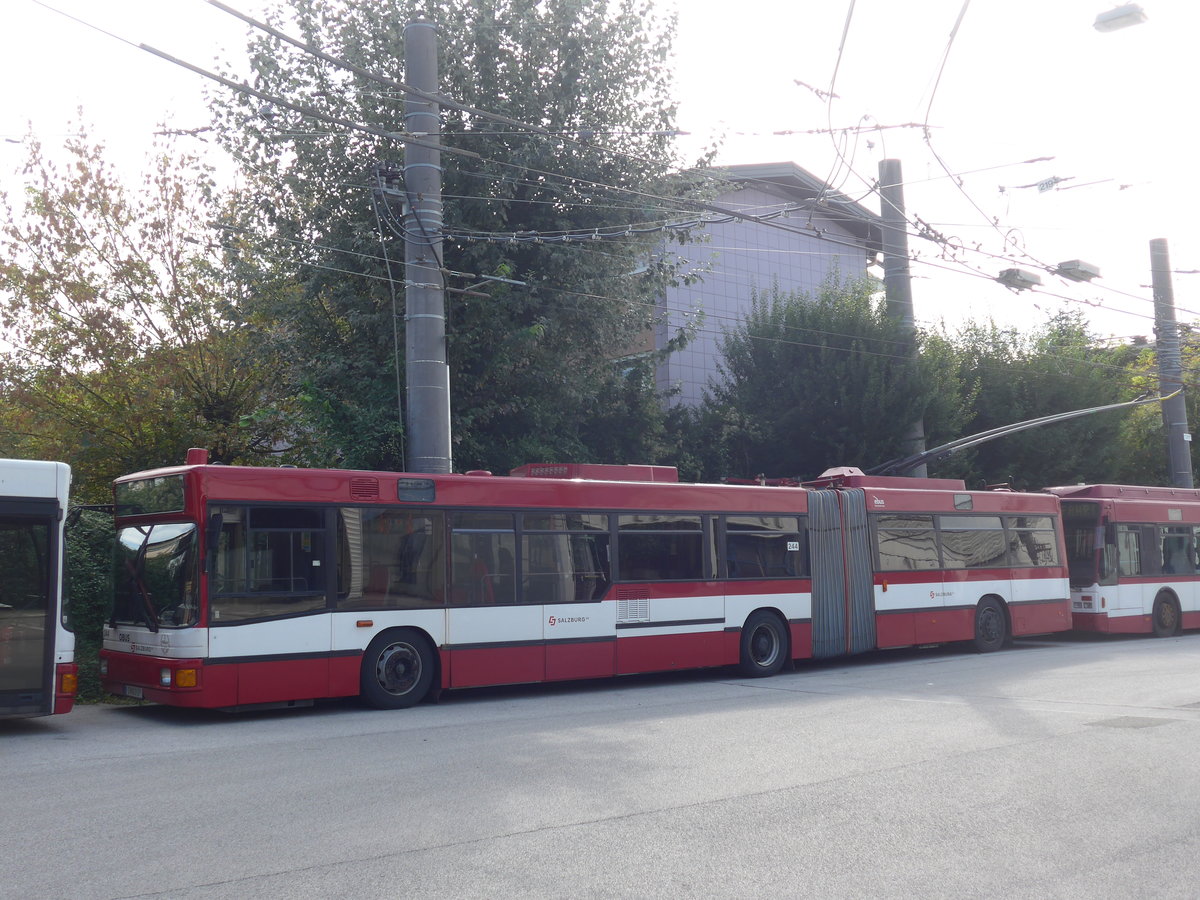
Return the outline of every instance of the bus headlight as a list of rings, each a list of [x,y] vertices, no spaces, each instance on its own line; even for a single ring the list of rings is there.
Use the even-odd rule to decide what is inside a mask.
[[[160,685],[166,687],[170,687],[172,682],[172,676],[170,668],[162,668],[160,671]]]

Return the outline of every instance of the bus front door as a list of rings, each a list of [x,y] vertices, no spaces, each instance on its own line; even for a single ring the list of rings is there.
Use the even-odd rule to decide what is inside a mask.
[[[51,537],[51,514],[56,508],[52,501],[31,500],[6,503],[0,510],[0,558],[3,562],[3,574],[0,578],[0,715],[38,715],[52,712],[53,694],[52,690],[54,614],[51,589],[54,573]]]

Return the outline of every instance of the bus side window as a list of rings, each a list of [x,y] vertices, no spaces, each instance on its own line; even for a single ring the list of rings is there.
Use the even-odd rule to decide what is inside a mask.
[[[878,556],[878,571],[936,570],[941,565],[932,515],[904,513],[889,514],[874,516],[875,533]]]
[[[730,516],[723,517],[723,548],[726,577],[733,579],[754,578],[796,578],[805,574],[804,544],[799,517],[793,516]]]
[[[443,605],[445,597],[444,515],[440,512],[379,508],[343,508],[340,512],[338,566],[338,607],[342,609],[413,609]]]
[[[324,554],[325,524],[323,511],[308,507],[223,507],[214,509],[213,514],[220,516],[216,552],[210,551],[210,615],[214,623],[281,616],[321,610],[326,607]]]
[[[989,516],[941,515],[938,523],[943,563],[946,569],[998,568],[1010,564],[1004,530],[1000,516]],[[1028,541],[1030,557],[1036,553],[1037,542],[1033,537],[1022,534]],[[1016,563],[1028,565],[1034,563]]]
[[[524,603],[546,604],[599,601],[609,585],[608,562],[608,534],[528,534],[523,535],[522,550],[523,573],[522,590]]]
[[[620,580],[629,582],[646,581],[690,580],[699,581],[706,577],[705,558],[713,555],[705,550],[712,545],[701,516],[687,514],[648,513],[633,515],[619,515],[618,520],[618,563]]]
[[[450,571],[450,600],[453,605],[477,606],[482,605],[513,605],[516,601],[516,541],[513,515],[509,513],[479,512],[459,512],[451,514]]]
[[[1053,518],[1045,516],[1014,516],[1005,518],[1010,537],[1010,564],[1018,566],[1032,566],[1039,567],[1057,566],[1059,562],[1057,527]]]
[[[1159,545],[1161,552],[1162,574],[1189,575],[1195,574],[1194,551],[1190,546],[1193,539],[1191,526],[1159,526]]]
[[[526,512],[522,518],[521,567],[521,602],[528,604],[551,604],[600,601],[611,583],[609,518],[606,514],[583,512]]]
[[[1132,577],[1141,576],[1143,569],[1141,547],[1142,528],[1137,525],[1117,525],[1117,534],[1118,572],[1120,577]]]

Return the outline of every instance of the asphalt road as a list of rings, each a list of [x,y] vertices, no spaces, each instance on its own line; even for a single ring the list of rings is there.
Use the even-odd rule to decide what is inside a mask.
[[[799,668],[769,680],[745,680],[725,671],[461,692],[411,710],[382,713],[337,701],[298,711],[231,715],[149,707],[83,706],[65,717],[0,723],[0,896],[7,898],[608,897],[1197,897],[1200,889],[1200,634],[1180,638],[1041,639],[986,657],[958,648],[883,653]]]

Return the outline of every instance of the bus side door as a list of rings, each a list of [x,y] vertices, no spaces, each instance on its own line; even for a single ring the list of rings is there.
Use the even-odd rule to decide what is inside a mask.
[[[1181,613],[1193,612],[1196,608],[1196,584],[1197,566],[1195,526],[1179,524],[1157,526],[1157,551],[1151,558],[1160,565],[1163,585],[1170,588],[1179,601]],[[1144,595],[1143,600],[1146,610],[1151,610],[1158,593],[1155,589],[1154,596]]]
[[[541,605],[528,603],[517,592],[517,550],[514,514],[487,510],[450,512],[448,609],[446,614],[447,646],[450,656],[450,687],[463,687],[534,682],[545,680],[545,655]]]

